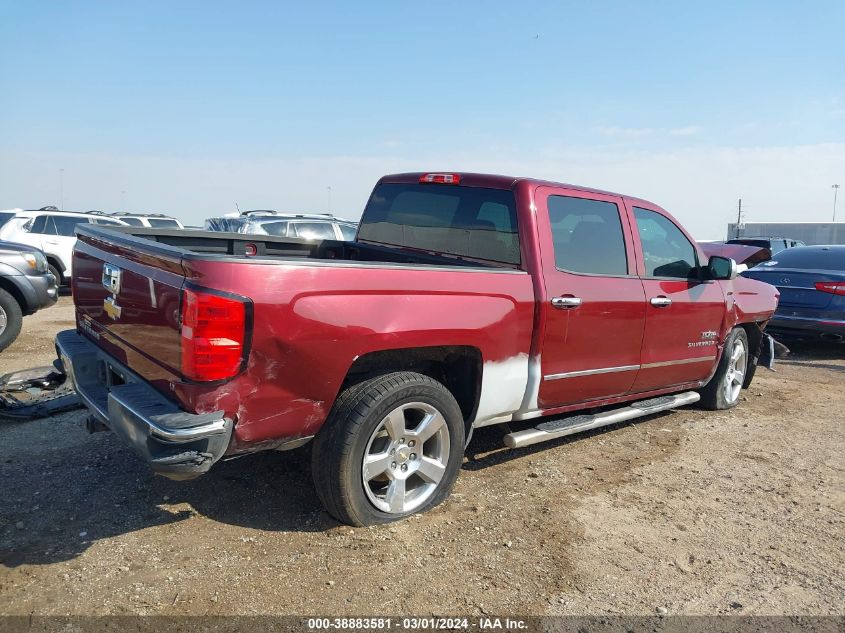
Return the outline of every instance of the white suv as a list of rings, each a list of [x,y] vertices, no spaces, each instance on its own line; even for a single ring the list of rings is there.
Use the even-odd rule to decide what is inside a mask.
[[[45,253],[51,271],[60,285],[68,281],[72,273],[72,253],[76,240],[74,229],[77,224],[85,223],[120,226],[127,224],[116,218],[111,218],[99,213],[83,213],[59,211],[56,207],[44,207],[37,210],[25,210],[17,209],[3,212],[3,215],[10,214],[0,226],[0,240],[25,244],[36,247]]]

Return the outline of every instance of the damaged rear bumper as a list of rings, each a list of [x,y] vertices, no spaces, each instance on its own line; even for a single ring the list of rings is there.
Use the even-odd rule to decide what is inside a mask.
[[[192,414],[184,411],[157,391],[147,382],[74,330],[59,332],[56,338],[56,350],[61,365],[82,400],[96,419],[118,435],[147,461],[155,473],[174,479],[189,479],[205,473],[227,450],[232,434],[233,422],[225,417],[222,411],[205,414]]]

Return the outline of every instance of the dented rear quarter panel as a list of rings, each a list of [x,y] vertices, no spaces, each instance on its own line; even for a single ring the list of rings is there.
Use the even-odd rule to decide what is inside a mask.
[[[769,284],[745,277],[740,276],[735,279],[721,282],[726,298],[727,307],[726,311],[725,328],[726,333],[738,324],[753,323],[765,324],[772,317],[777,307],[779,296],[777,289]]]
[[[524,271],[495,271],[310,263],[253,260],[249,262],[187,260],[184,264],[190,282],[246,296],[253,302],[254,314],[248,363],[243,373],[225,384],[214,386],[176,382],[172,387],[178,400],[196,413],[222,410],[236,419],[232,452],[252,450],[315,434],[324,422],[352,364],[359,356],[376,351],[438,346],[471,346],[479,349],[484,365],[492,371],[510,359],[527,359],[532,339],[534,300],[532,277]]]

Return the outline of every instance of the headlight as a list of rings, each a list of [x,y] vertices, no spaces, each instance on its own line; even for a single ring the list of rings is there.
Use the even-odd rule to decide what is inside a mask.
[[[44,255],[40,252],[34,252],[24,253],[21,255],[31,269],[37,272],[47,272],[48,268],[48,264]]]

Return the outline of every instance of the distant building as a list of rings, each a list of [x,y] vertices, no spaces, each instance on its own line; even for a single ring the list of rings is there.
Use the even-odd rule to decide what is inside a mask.
[[[737,223],[728,223],[727,239],[733,239],[739,237],[784,237],[802,241],[808,245],[838,244],[845,245],[845,222],[747,222],[740,225],[737,233]]]

